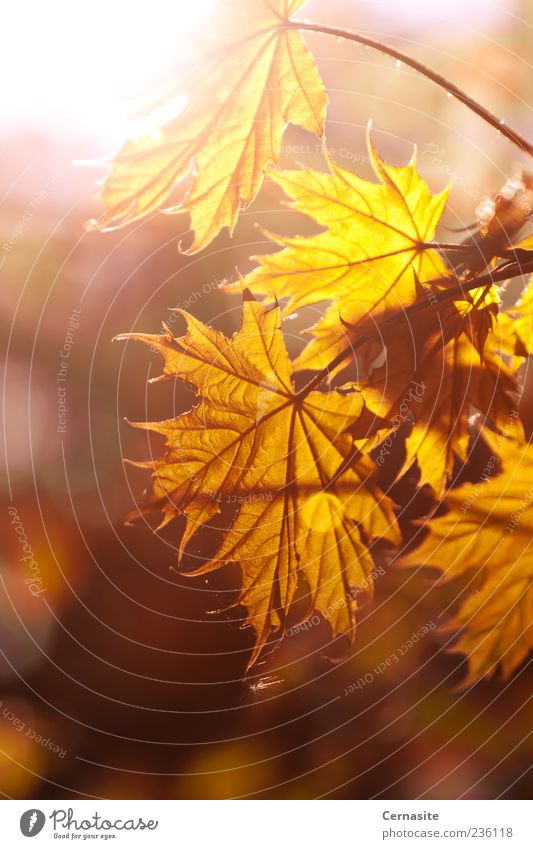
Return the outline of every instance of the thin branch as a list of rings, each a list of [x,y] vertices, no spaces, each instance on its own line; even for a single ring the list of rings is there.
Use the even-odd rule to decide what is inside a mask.
[[[310,22],[289,20],[283,23],[284,27],[329,35],[338,38],[342,38],[376,50],[397,60],[408,66],[443,89],[466,106],[520,149],[533,157],[533,144],[511,127],[488,110],[446,78],[429,67],[404,52],[373,38],[344,29]]]
[[[481,276],[463,282],[459,282],[454,288],[445,290],[434,295],[432,301],[440,302],[450,298],[461,297],[462,294],[477,288],[481,288],[485,285],[507,280],[513,277],[522,276],[533,272],[533,259],[525,263],[513,263],[509,262],[497,267],[493,271]],[[421,306],[420,302],[405,309],[405,313],[418,312]],[[439,280],[429,281],[422,286],[430,286],[436,282],[445,282],[450,278],[442,278]]]
[[[383,321],[382,327],[393,324],[399,317],[405,318],[444,302],[463,296],[466,292],[517,276],[533,273],[533,259],[527,263],[506,263],[492,272],[458,284],[452,288],[446,289],[436,293],[432,293],[431,297],[417,302],[405,308],[401,313],[391,316]],[[360,347],[369,340],[368,336],[362,335],[354,343],[343,350],[324,368],[315,374],[311,380],[296,393],[295,398],[300,400],[306,397],[309,392],[316,388],[343,362],[351,356]],[[430,288],[435,284],[449,282],[450,278],[439,278],[420,285]]]

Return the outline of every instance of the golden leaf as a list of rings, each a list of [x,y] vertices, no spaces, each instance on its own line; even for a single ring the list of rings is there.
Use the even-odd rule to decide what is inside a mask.
[[[272,173],[274,178],[292,199],[292,206],[329,229],[309,238],[274,238],[285,249],[259,259],[260,265],[245,278],[252,290],[268,299],[289,298],[285,312],[326,300],[334,300],[324,316],[310,331],[314,337],[294,363],[296,368],[322,369],[352,345],[367,404],[388,421],[413,421],[402,472],[417,459],[422,473],[421,483],[431,485],[438,496],[442,495],[456,457],[465,461],[470,431],[469,418],[475,412],[482,412],[498,427],[507,422],[517,390],[514,374],[497,354],[485,350],[485,342],[492,329],[499,302],[495,286],[468,293],[436,310],[431,306],[437,295],[457,284],[440,255],[430,245],[447,198],[447,190],[434,197],[417,171],[415,158],[405,167],[392,167],[380,158],[369,139],[370,157],[380,183],[370,183],[331,163],[331,174],[306,171]],[[403,313],[417,303],[428,307],[415,317]],[[517,439],[523,436],[518,422],[514,419]],[[355,350],[355,344],[366,336],[369,341]],[[396,438],[397,425],[387,440]]]
[[[500,327],[496,328],[494,336],[494,345],[507,354],[515,358],[514,361],[515,367],[519,367],[525,358],[533,354],[533,287],[530,280],[518,303],[506,313],[502,313],[500,319]]]
[[[313,59],[298,31],[284,26],[290,15],[302,6],[305,0],[219,0],[216,13],[209,21],[211,49],[171,98],[171,102],[182,93],[189,99],[182,113],[157,128],[127,142],[115,159],[102,193],[105,210],[96,225],[101,229],[121,226],[167,206],[176,185],[192,175],[192,187],[182,202],[168,211],[188,211],[195,238],[189,252],[201,250],[226,226],[233,233],[240,207],[253,201],[260,188],[266,166],[279,160],[282,135],[289,121],[319,136],[323,134],[327,97]]]
[[[191,536],[220,512],[222,503],[235,504],[237,513],[215,557],[193,574],[209,572],[231,561],[241,564],[243,588],[238,601],[248,608],[248,621],[257,632],[252,664],[273,630],[282,631],[300,579],[306,581],[310,610],[327,611],[333,634],[354,635],[357,588],[372,589],[372,561],[367,544],[378,536],[398,543],[398,530],[389,500],[380,493],[373,480],[375,465],[361,450],[380,424],[375,418],[370,428],[362,396],[354,391],[294,391],[291,364],[281,334],[279,309],[263,307],[245,290],[242,326],[231,339],[184,313],[189,333],[178,340],[169,332],[161,336],[134,334],[122,338],[136,338],[157,349],[164,361],[164,375],[180,377],[195,387],[202,401],[189,412],[162,423],[136,425],[164,434],[168,446],[164,458],[145,465],[153,467],[152,491],[142,511],[153,508],[163,510],[164,523],[181,513],[187,520],[180,546],[180,561]]]
[[[437,251],[427,247],[433,236],[447,199],[448,189],[437,195],[431,195],[427,184],[418,174],[414,154],[408,166],[396,167],[384,162],[376,151],[369,136],[368,146],[373,167],[380,183],[369,182],[329,161],[330,173],[311,170],[269,172],[272,178],[291,199],[291,207],[307,215],[327,229],[317,236],[293,238],[269,235],[284,250],[257,258],[260,265],[247,276],[246,283],[254,294],[266,296],[268,302],[288,297],[285,314],[307,305],[329,300],[333,302],[324,316],[310,332],[314,338],[294,363],[298,369],[322,369],[350,343],[343,322],[361,334],[391,311],[401,311],[417,299],[416,279],[422,283],[450,275]]]
[[[470,418],[479,412],[497,429],[523,441],[523,430],[517,415],[518,387],[513,370],[485,342],[494,318],[495,306],[490,292],[488,297],[473,307],[465,302],[464,309],[458,309],[457,303],[447,303],[437,311],[429,310],[407,319],[401,319],[384,333],[386,355],[365,381],[358,383],[371,409],[393,423],[394,428],[380,450],[378,464],[384,463],[401,424],[413,423],[406,443],[406,457],[398,475],[406,471],[416,458],[421,471],[420,485],[429,484],[440,498],[453,471],[455,458],[466,461],[470,436]]]
[[[533,445],[523,446],[485,431],[484,436],[493,452],[484,471],[485,482],[464,485],[450,491],[445,498],[449,513],[429,521],[429,534],[420,546],[402,560],[405,566],[430,565],[443,570],[445,581],[471,570],[477,570],[471,579],[482,578],[479,590],[471,594],[446,626],[446,630],[461,630],[461,636],[452,649],[468,656],[469,671],[465,684],[469,684],[483,676],[494,674],[500,664],[505,678],[522,662],[533,645],[533,549],[531,544],[533,532]],[[503,456],[503,471],[498,456]]]

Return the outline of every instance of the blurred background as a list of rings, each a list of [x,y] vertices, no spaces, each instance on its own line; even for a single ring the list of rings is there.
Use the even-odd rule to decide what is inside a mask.
[[[123,525],[148,483],[147,473],[124,465],[123,458],[145,459],[162,446],[123,420],[156,420],[190,408],[192,391],[169,382],[146,385],[161,370],[158,358],[142,345],[111,343],[112,336],[132,329],[158,333],[163,319],[181,330],[169,309],[180,305],[229,334],[239,325],[239,299],[217,290],[218,281],[254,266],[249,257],[268,247],[255,223],[280,232],[306,232],[306,220],[280,206],[280,192],[266,181],[258,201],[241,216],[233,240],[223,233],[204,253],[187,258],[177,248],[189,239],[186,217],[161,215],[111,234],[85,232],[85,222],[100,213],[96,182],[107,173],[101,163],[118,149],[128,130],[127,118],[180,73],[209,19],[210,2],[82,3],[33,1],[4,8],[2,123],[0,134],[0,316],[3,344],[2,550],[0,564],[0,793],[13,798],[336,798],[482,798],[527,796],[530,672],[525,666],[510,682],[483,682],[464,693],[459,687],[465,664],[433,630],[455,599],[456,587],[435,590],[430,576],[410,578],[386,566],[386,557],[377,550],[376,598],[361,620],[354,652],[330,644],[327,625],[315,617],[310,629],[293,629],[287,641],[243,678],[254,637],[240,626],[241,611],[209,614],[231,600],[238,582],[238,569],[187,580],[173,571],[179,522],[156,534],[155,522]],[[397,164],[405,164],[416,142],[421,172],[435,191],[455,182],[444,224],[451,228],[472,224],[477,206],[516,172],[521,153],[447,94],[395,62],[357,46],[317,35],[308,39],[330,94],[328,145],[333,159],[370,179],[364,134],[371,118],[379,152]],[[525,0],[453,0],[432,4],[416,0],[312,0],[301,13],[313,20],[356,29],[396,45],[433,66],[527,136],[532,137],[531,4]],[[321,165],[316,139],[289,127],[282,162]],[[528,374],[521,408],[529,435],[533,426]],[[205,558],[214,543],[207,535],[196,540],[191,557]],[[381,675],[380,666],[410,640],[412,646]],[[398,500],[416,484],[409,476],[396,490]],[[292,351],[300,345],[295,324],[288,336]],[[420,495],[408,519],[428,507]]]

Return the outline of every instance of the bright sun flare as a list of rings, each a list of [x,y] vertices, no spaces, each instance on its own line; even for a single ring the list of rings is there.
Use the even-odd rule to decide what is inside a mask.
[[[75,0],[27,0],[23,3],[5,3],[2,15],[2,49],[0,53],[0,71],[5,82],[2,88],[2,113],[4,127],[36,129],[52,135],[92,135],[108,143],[119,144],[125,137],[127,118],[139,103],[159,83],[176,78],[176,67],[182,65],[192,53],[196,36],[202,33],[208,13],[214,8],[216,0],[95,0],[89,3]],[[401,19],[411,27],[435,26],[435,15],[452,18],[468,30],[475,16],[476,26],[497,8],[502,12],[513,7],[513,0],[507,0],[501,7],[488,7],[483,0],[448,0],[447,4],[428,5],[426,0],[403,0]],[[368,20],[386,22],[387,29],[396,27],[399,21],[397,0],[368,0],[360,7],[379,17]],[[482,19],[478,14],[480,3],[486,11]],[[354,0],[343,0],[349,8]]]
[[[125,2],[121,0],[92,0],[91,4],[69,0],[28,0],[28,2],[7,4],[3,12],[4,37],[0,61],[4,80],[10,80],[3,90],[3,114],[8,123],[25,124],[54,133],[88,133],[119,140],[124,134],[124,123],[137,97],[150,91],[150,87],[170,76],[173,69],[187,59],[196,33],[201,31],[204,17],[213,7],[213,0],[152,0],[148,2]],[[23,56],[19,37],[15,40],[14,33],[24,33]]]

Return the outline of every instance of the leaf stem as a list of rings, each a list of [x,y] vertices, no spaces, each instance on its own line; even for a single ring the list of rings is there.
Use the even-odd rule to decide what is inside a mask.
[[[430,249],[444,251],[470,252],[474,246],[472,244],[462,243],[434,242],[423,242],[417,243],[417,248],[420,250],[426,250]]]
[[[352,354],[363,344],[368,340],[368,336],[361,336],[351,345],[342,351],[325,367],[314,375],[309,382],[302,387],[294,396],[295,400],[304,398],[314,389],[333,371],[346,359]]]
[[[434,83],[461,102],[520,149],[533,157],[533,144],[511,127],[442,75],[408,54],[378,40],[349,30],[315,23],[295,20],[288,20],[283,25],[289,28],[319,33],[345,39],[373,49],[381,53],[389,56],[403,63]]]

